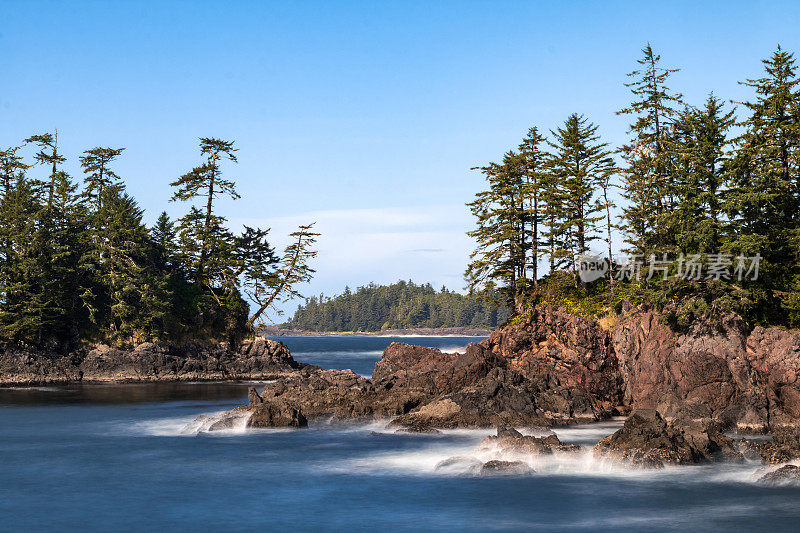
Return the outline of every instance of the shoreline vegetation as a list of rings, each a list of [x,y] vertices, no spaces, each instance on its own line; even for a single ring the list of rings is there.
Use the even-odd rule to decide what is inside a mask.
[[[225,167],[237,161],[235,143],[215,138],[200,138],[200,163],[170,184],[175,189],[171,200],[190,204],[186,214],[174,222],[163,212],[152,226],[145,225],[142,211],[112,167],[125,148],[96,148],[84,151],[79,160],[84,175],[82,188],[62,167],[67,158],[61,153],[57,132],[30,136],[21,145],[0,150],[0,340],[7,348],[63,355],[90,346],[135,347],[147,342],[190,343],[227,343],[234,346],[252,335],[275,305],[298,296],[297,287],[310,280],[314,272],[308,263],[316,256],[313,224],[303,225],[290,235],[290,242],[281,255],[267,242],[268,230],[245,226],[239,235],[228,229],[228,219],[216,209],[218,199],[239,199],[235,182],[227,176]]]
[[[322,337],[331,336],[359,336],[392,337],[437,336],[466,337],[485,337],[490,335],[493,330],[489,329],[464,327],[426,328],[412,328],[394,329],[390,328],[382,331],[314,331],[287,329],[279,326],[265,326],[260,330],[260,334],[265,337],[281,337],[304,336]]]
[[[299,305],[291,319],[277,326],[284,329],[311,332],[365,332],[376,333],[388,330],[396,331],[425,329],[434,330],[445,328],[468,328],[482,330],[491,330],[503,324],[509,318],[509,309],[501,303],[491,303],[463,295],[443,287],[438,291],[429,284],[418,284],[402,280],[389,285],[378,285],[374,283],[359,287],[352,291],[347,286],[342,294],[332,297],[321,296],[307,299],[304,304]]]
[[[616,113],[630,118],[627,141],[617,148],[603,141],[599,127],[582,114],[571,113],[562,125],[548,131],[532,126],[519,146],[506,152],[500,161],[476,168],[485,176],[488,186],[469,205],[477,224],[470,234],[477,244],[466,272],[470,292],[507,305],[518,318],[543,299],[585,317],[618,313],[623,302],[646,303],[658,309],[673,326],[686,328],[710,318],[722,320],[732,313],[743,318],[748,325],[800,327],[800,80],[794,55],[779,46],[766,60],[757,76],[740,83],[751,91],[749,99],[731,104],[712,92],[702,104],[693,104],[670,86],[676,72],[647,44],[628,79],[631,102]],[[580,270],[587,256],[599,258],[601,278],[581,279]],[[613,233],[623,235],[625,259],[615,258]]]

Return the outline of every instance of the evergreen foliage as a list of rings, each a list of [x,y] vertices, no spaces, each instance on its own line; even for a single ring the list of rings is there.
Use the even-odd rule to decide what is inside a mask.
[[[536,169],[535,182],[517,179],[519,165],[513,153],[506,154],[501,164],[492,163],[481,168],[489,185],[468,205],[476,217],[476,228],[469,233],[478,243],[465,277],[472,293],[492,290],[518,314],[542,299],[578,308],[589,314],[603,313],[619,305],[622,299],[646,301],[664,310],[675,325],[689,325],[695,318],[737,312],[751,323],[800,326],[800,81],[794,56],[779,47],[764,63],[764,75],[742,83],[754,91],[753,99],[739,103],[744,119],[712,93],[699,108],[685,104],[682,96],[669,88],[670,77],[678,70],[662,66],[661,58],[648,43],[629,79],[632,102],[618,113],[632,117],[629,141],[613,153],[597,134],[597,128],[581,115],[573,114],[545,140],[535,135],[538,145],[546,141],[547,151],[536,151],[536,159],[548,162]],[[639,280],[613,278],[612,230],[623,233],[626,252],[646,265]],[[585,251],[605,256],[610,266],[608,279],[588,286],[577,283],[576,260]],[[742,271],[741,258],[761,256],[757,278],[715,274],[685,277],[691,261],[730,266],[728,272]],[[538,261],[549,261],[549,274],[532,280],[521,274]],[[670,255],[674,260],[655,275],[648,276],[647,265]],[[525,227],[536,220],[535,238],[526,238]],[[621,213],[616,213],[615,188],[622,190]],[[520,146],[524,158],[529,138],[534,127]],[[572,280],[573,289],[565,290],[564,281]]]
[[[298,286],[310,280],[313,270],[309,267],[316,235],[309,226],[302,226],[283,256],[275,254],[267,239],[268,231],[247,227],[240,236],[228,230],[225,217],[215,213],[213,200],[222,194],[237,198],[233,181],[222,177],[220,163],[224,158],[235,162],[233,142],[201,138],[201,152],[206,161],[175,182],[175,199],[189,201],[200,197],[205,210],[193,206],[176,224],[163,212],[151,229],[144,222],[144,213],[112,167],[124,149],[99,147],[86,151],[79,159],[85,176],[82,190],[60,167],[66,158],[58,152],[57,135],[46,133],[28,138],[23,146],[0,150],[0,341],[26,343],[67,352],[83,341],[126,344],[147,340],[223,340],[235,342],[255,332],[255,325],[273,303],[299,296]],[[22,153],[32,145],[32,163],[25,163]],[[247,296],[259,307],[251,315]]]
[[[332,298],[322,295],[310,298],[304,305],[299,306],[293,317],[284,326],[305,331],[358,331],[373,332],[389,329],[460,327],[493,328],[505,322],[508,316],[507,307],[497,309],[443,287],[438,293],[430,284],[418,285],[408,281],[400,281],[390,285],[370,284],[352,291],[348,288],[340,295]]]

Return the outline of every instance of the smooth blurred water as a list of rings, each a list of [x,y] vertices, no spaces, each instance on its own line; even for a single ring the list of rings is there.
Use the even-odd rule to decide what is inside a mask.
[[[754,464],[676,468],[655,472],[636,472],[595,461],[589,452],[572,457],[541,459],[533,464],[537,471],[533,476],[501,477],[443,474],[433,469],[438,460],[470,452],[489,431],[451,431],[436,435],[394,435],[381,421],[366,425],[314,425],[306,430],[232,430],[218,434],[186,433],[186,426],[197,414],[223,411],[245,402],[247,384],[157,384],[0,390],[0,530],[132,531],[153,530],[183,531],[396,530],[404,531],[457,530],[620,531],[797,530],[800,523],[800,489],[764,488],[753,483]],[[284,338],[300,360],[368,373],[376,348],[393,340],[356,338]],[[619,427],[619,421],[557,430],[563,441],[590,444]],[[427,338],[427,343],[448,347],[461,341]]]
[[[463,351],[470,342],[479,342],[484,337],[421,337],[417,336],[401,337],[357,336],[332,336],[328,337],[308,336],[271,337],[288,345],[295,360],[315,364],[326,368],[341,369],[350,369],[357,373],[367,377],[371,375],[375,364],[381,357],[383,350],[392,342],[404,342],[409,344],[433,347],[446,351]]]

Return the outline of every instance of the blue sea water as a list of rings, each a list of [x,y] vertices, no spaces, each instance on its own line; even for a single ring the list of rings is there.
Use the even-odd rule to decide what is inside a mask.
[[[490,431],[449,431],[433,435],[395,435],[380,421],[369,424],[317,424],[306,430],[234,430],[211,434],[197,432],[191,421],[198,415],[223,411],[245,402],[248,384],[209,384],[197,383],[0,389],[0,531],[342,531],[614,531],[797,530],[800,526],[800,489],[761,487],[753,482],[757,464],[687,467],[645,472],[628,470],[594,460],[589,452],[566,458],[547,458],[534,461],[535,475],[490,477],[435,471],[438,460],[469,453]],[[475,339],[435,338],[318,337],[314,338],[283,338],[298,359],[328,367],[349,368],[368,376],[382,349],[394,339],[453,349]],[[556,430],[562,440],[590,445],[619,427],[619,420],[606,423]]]

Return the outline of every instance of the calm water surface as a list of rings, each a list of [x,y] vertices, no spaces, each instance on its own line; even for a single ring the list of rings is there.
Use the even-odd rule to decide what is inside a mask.
[[[590,452],[569,458],[543,459],[533,464],[538,474],[527,477],[480,477],[434,471],[437,461],[469,452],[489,431],[453,431],[435,435],[394,435],[380,422],[368,425],[316,425],[307,430],[236,430],[212,435],[189,430],[186,425],[199,414],[220,412],[245,402],[248,384],[158,384],[0,389],[0,531],[60,530],[65,531],[219,530],[234,531],[315,530],[461,530],[618,531],[797,530],[800,523],[800,489],[763,488],[753,483],[754,464],[668,469],[658,472],[633,472],[593,461]],[[298,360],[369,375],[382,349],[394,339],[450,349],[459,348],[476,339],[456,338],[297,337],[284,339]],[[564,441],[591,444],[618,428],[619,421],[557,431]]]

